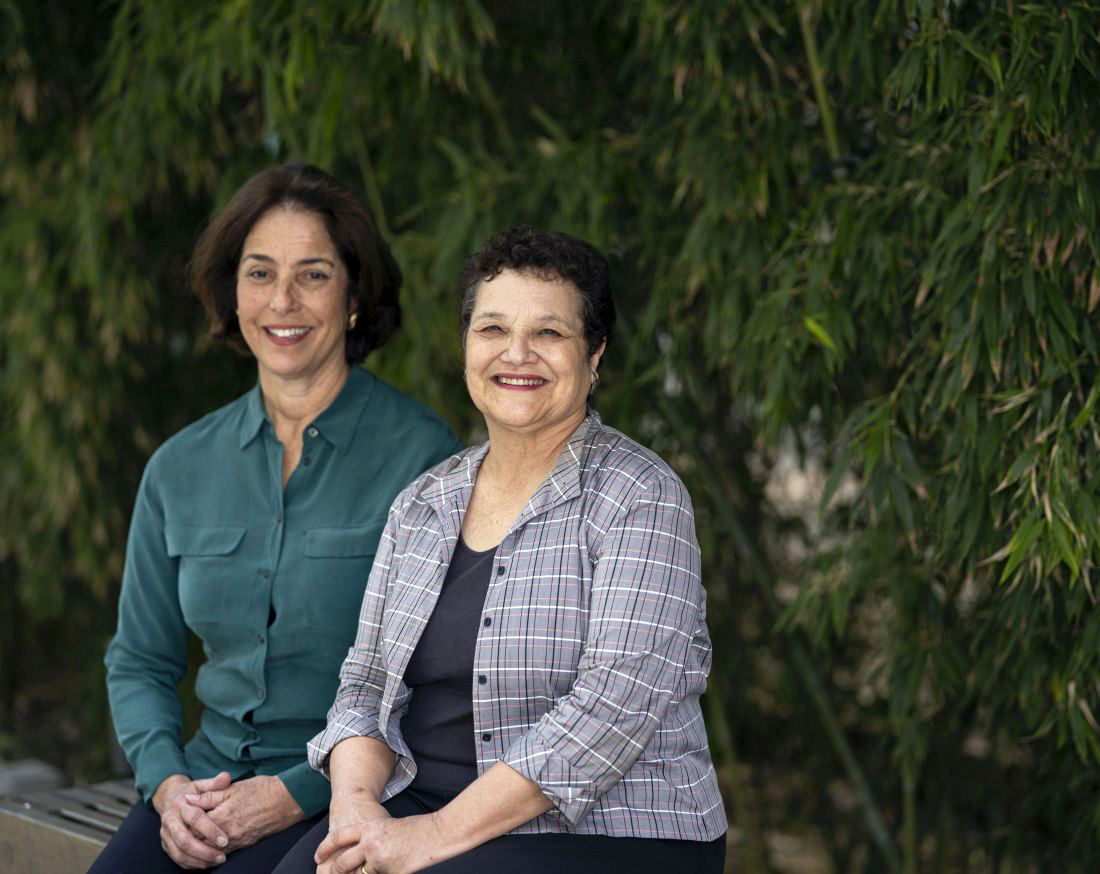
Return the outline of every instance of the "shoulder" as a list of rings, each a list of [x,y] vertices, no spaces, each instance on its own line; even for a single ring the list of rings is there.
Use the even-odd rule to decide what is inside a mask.
[[[452,429],[440,416],[427,406],[367,371],[362,371],[366,378],[362,380],[363,390],[369,393],[368,405],[371,413],[362,424],[380,426],[399,440],[414,437],[436,441],[446,444],[453,444],[452,448],[458,448],[460,444]]]
[[[150,469],[173,465],[201,453],[216,451],[230,442],[234,449],[238,446],[241,429],[251,392],[246,394],[192,422],[167,439],[151,456],[149,464]]]
[[[140,489],[171,496],[182,490],[185,494],[196,489],[196,483],[204,483],[212,471],[223,471],[232,467],[234,454],[239,450],[241,430],[247,409],[250,392],[190,423],[163,442],[153,453],[147,462]]]
[[[487,448],[487,444],[480,444],[457,451],[426,470],[410,483],[395,499],[391,508],[391,514],[404,514],[418,506],[426,507],[432,503],[438,503],[445,491],[460,490],[466,485],[474,481],[477,464]]]
[[[678,476],[666,462],[654,452],[616,429],[605,424],[596,418],[585,437],[580,460],[580,476],[582,491],[604,494],[627,496],[656,491],[687,497],[686,489]]]

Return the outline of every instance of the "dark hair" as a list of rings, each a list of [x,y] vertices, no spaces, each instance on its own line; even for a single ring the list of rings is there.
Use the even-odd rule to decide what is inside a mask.
[[[481,281],[489,281],[506,269],[531,274],[542,280],[564,280],[573,284],[579,292],[582,319],[588,355],[594,354],[602,343],[610,341],[615,321],[615,308],[611,293],[608,263],[602,254],[590,244],[565,233],[539,230],[528,226],[515,226],[494,234],[480,249],[466,260],[460,276],[462,299],[460,314],[460,327],[464,345]]]
[[[273,208],[284,207],[319,214],[349,275],[348,297],[355,301],[356,326],[346,334],[345,355],[349,364],[359,363],[373,350],[385,344],[402,320],[398,295],[402,280],[401,271],[379,230],[371,210],[358,194],[315,166],[294,162],[264,169],[245,182],[200,236],[188,267],[188,277],[193,290],[211,317],[211,337],[223,340],[240,352],[248,352],[236,314],[236,275],[244,241],[258,220]]]

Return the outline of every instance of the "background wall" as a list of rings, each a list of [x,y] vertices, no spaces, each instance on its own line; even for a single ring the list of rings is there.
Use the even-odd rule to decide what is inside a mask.
[[[741,871],[795,870],[783,850],[793,839],[830,871],[1086,871],[1100,858],[1100,612],[1097,608],[1100,285],[1097,232],[1100,3],[940,0],[533,2],[398,0],[231,0],[227,2],[0,0],[0,729],[0,756],[40,755],[87,779],[111,767],[101,654],[111,632],[129,510],[144,460],[168,434],[251,386],[254,366],[207,342],[199,309],[179,274],[200,227],[246,177],[275,160],[315,161],[367,192],[405,271],[405,330],[369,366],[438,409],[468,440],[479,440],[478,420],[461,389],[455,278],[462,259],[497,228],[520,221],[578,233],[610,254],[622,320],[596,399],[603,418],[664,454],[687,481],[696,503],[717,659],[706,709],[723,787],[740,838],[731,861]]]

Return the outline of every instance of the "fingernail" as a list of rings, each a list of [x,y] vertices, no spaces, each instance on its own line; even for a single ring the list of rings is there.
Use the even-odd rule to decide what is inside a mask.
[[[185,796],[186,800],[191,801],[198,801],[200,797],[196,794],[186,794]]]
[[[228,842],[227,837],[223,835],[219,835],[216,840],[217,844],[222,847],[226,846]]]
[[[215,860],[217,864],[223,864],[226,860],[225,855],[219,854]]]

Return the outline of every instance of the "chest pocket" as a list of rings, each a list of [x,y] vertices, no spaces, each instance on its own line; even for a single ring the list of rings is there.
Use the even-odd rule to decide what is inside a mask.
[[[311,597],[307,600],[303,614],[303,622],[312,627],[338,631],[346,637],[348,646],[354,637],[362,599],[385,519],[383,518],[369,524],[361,526],[315,528],[306,531],[303,551],[306,558],[306,569]]]
[[[186,621],[193,628],[225,621],[226,593],[235,583],[243,572],[237,553],[246,532],[245,526],[206,526],[170,522],[165,525],[166,549],[170,557],[179,559],[178,586],[180,604]]]

